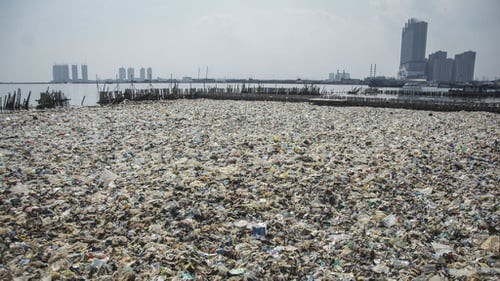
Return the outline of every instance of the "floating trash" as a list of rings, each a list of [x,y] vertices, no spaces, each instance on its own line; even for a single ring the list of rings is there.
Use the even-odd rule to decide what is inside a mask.
[[[27,195],[29,192],[29,190],[27,186],[19,183],[20,184],[18,184],[14,186],[10,189],[10,192],[14,194],[18,194]]]
[[[500,254],[500,236],[491,236],[489,237],[488,237],[486,241],[485,241],[481,244],[480,248],[486,251],[488,251],[498,255]]]
[[[386,227],[390,227],[394,226],[397,222],[397,220],[396,216],[393,215],[389,215],[382,219],[382,224]]]
[[[252,234],[256,236],[265,236],[266,234],[266,224],[264,223],[259,223],[252,225]]]
[[[237,269],[233,269],[229,270],[229,274],[232,276],[236,276],[245,274],[246,270],[245,268],[235,268]]]
[[[453,252],[453,248],[448,245],[446,245],[438,243],[433,242],[431,244],[435,252],[437,257],[441,256],[445,254],[448,254]]]
[[[240,220],[236,222],[235,221],[234,226],[235,226],[239,228],[243,228],[247,226],[249,224],[248,221],[244,220]]]
[[[104,187],[108,187],[114,180],[118,178],[118,176],[112,172],[106,169],[105,168],[101,175],[100,180],[100,181]]]
[[[3,114],[0,119],[0,280],[341,280],[430,280],[455,279],[498,280],[500,276],[498,219],[499,115],[481,112],[431,112],[394,109],[320,107],[303,103],[220,101],[199,99],[118,104],[111,106],[58,109],[36,112],[21,111]]]
[[[377,273],[386,274],[388,274],[390,271],[389,267],[385,266],[387,265],[382,264],[378,264],[378,265],[372,267],[372,270]]]

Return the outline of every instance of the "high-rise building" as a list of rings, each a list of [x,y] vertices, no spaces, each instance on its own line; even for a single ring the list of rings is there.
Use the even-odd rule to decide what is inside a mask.
[[[82,81],[88,81],[88,68],[86,64],[82,64],[81,67],[82,77]]]
[[[53,74],[53,82],[58,83],[62,83],[70,81],[69,74],[69,65],[67,64],[56,64],[54,65],[53,66],[52,72]]]
[[[427,81],[448,82],[452,81],[452,73],[454,60],[447,58],[447,52],[442,51],[438,51],[430,55],[427,63],[427,72],[426,70]]]
[[[425,55],[426,49],[427,29],[428,23],[412,18],[406,23],[402,31],[401,52],[399,73],[399,77],[404,79],[411,78],[423,78],[425,74],[426,62]]]
[[[149,67],[147,69],[147,78],[150,82],[152,79],[152,69],[153,68]]]
[[[140,68],[140,78],[141,80],[145,80],[146,76],[146,71],[144,67]]]
[[[132,81],[133,79],[134,81],[134,68],[130,67],[127,70],[127,76],[128,80]]]
[[[453,81],[458,82],[468,82],[473,81],[474,77],[474,72],[476,53],[472,51],[468,51],[463,53],[455,55],[455,58],[453,68]]]
[[[126,80],[127,75],[126,74],[126,69],[124,67],[120,67],[119,70],[119,80],[123,81]]]
[[[70,80],[74,81],[78,81],[78,65],[74,64],[75,65],[71,65],[71,74],[72,74],[71,78],[73,78]]]

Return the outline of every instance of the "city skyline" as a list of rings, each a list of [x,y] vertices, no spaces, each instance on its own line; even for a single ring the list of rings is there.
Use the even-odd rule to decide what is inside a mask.
[[[495,15],[500,8],[500,2],[490,0],[470,1],[430,0],[418,1],[374,0],[352,3],[325,1],[255,1],[248,3],[241,1],[146,1],[139,3],[131,1],[17,1],[7,0],[0,3],[0,37],[0,58],[2,62],[0,81],[51,81],[50,66],[55,62],[83,61],[90,66],[88,76],[92,79],[97,75],[103,78],[115,78],[118,68],[124,65],[148,65],[155,69],[155,77],[186,76],[197,77],[198,68],[209,67],[209,76],[217,78],[306,79],[328,79],[328,74],[344,69],[354,78],[369,77],[371,64],[377,64],[377,75],[396,77],[399,65],[401,42],[401,26],[410,18],[417,18],[429,23],[426,56],[444,49],[450,54],[459,54],[468,50],[476,51],[475,79],[500,77],[500,51],[496,48],[500,41],[494,34],[500,29],[500,19]]]
[[[426,49],[428,26],[427,22],[414,18],[409,18],[402,29],[401,44],[400,65],[398,75],[399,79],[426,79],[427,81],[442,82],[470,82],[474,80],[474,76],[476,52],[472,51],[468,51],[455,55],[454,59],[447,59],[447,52],[440,50],[431,54],[426,59]]]

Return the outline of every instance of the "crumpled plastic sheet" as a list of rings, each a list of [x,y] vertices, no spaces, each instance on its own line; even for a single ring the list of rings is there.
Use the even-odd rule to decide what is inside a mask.
[[[329,280],[348,280],[386,278],[392,280],[421,280],[447,278],[475,278],[483,280],[498,280],[500,272],[499,253],[499,115],[480,112],[434,112],[393,109],[319,107],[303,103],[190,100],[173,101],[34,112],[23,112],[0,115],[0,280],[17,279],[175,280]]]

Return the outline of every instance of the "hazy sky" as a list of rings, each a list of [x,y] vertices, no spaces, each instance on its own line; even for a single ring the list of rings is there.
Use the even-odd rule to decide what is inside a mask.
[[[481,79],[485,76],[491,79],[500,76],[500,0],[285,0],[132,0],[111,1],[107,0],[0,0],[0,81],[48,81],[52,79],[51,71],[53,63],[88,63],[90,78],[115,78],[120,66],[130,67],[153,67],[153,77],[186,76],[197,77],[199,66],[204,77],[204,67],[209,66],[209,77],[256,78],[270,79],[293,78],[326,79],[329,72],[344,69],[356,78],[368,77],[371,63],[376,63],[378,75],[395,76],[398,69],[402,27],[409,18],[414,17],[428,22],[427,54],[440,50],[447,51],[449,58],[462,51],[472,50],[477,52],[475,77]]]

